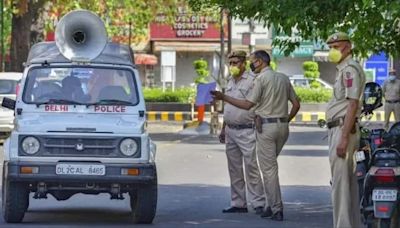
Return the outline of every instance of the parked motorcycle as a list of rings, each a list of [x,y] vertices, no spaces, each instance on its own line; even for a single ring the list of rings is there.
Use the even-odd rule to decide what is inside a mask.
[[[364,184],[364,191],[362,203],[362,209],[363,215],[368,227],[391,228],[400,227],[399,219],[400,213],[400,196],[399,192],[400,186],[400,121],[392,126],[388,133],[385,133],[383,137],[382,144],[372,152],[370,167],[366,176]]]
[[[356,173],[358,184],[359,196],[360,203],[364,194],[364,183],[366,175],[370,166],[371,156],[371,152],[376,150],[382,143],[382,139],[385,132],[383,128],[374,129],[370,129],[365,126],[368,124],[360,124],[360,131],[361,137],[360,135],[359,150],[355,153],[356,167]]]

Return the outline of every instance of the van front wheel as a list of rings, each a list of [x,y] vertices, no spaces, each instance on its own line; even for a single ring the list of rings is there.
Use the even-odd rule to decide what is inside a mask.
[[[18,223],[22,222],[24,216],[27,209],[29,205],[29,192],[25,184],[19,183],[14,182],[4,181],[2,187],[2,211],[4,220],[8,223]]]
[[[129,193],[130,195],[130,201],[133,219],[134,223],[141,224],[150,224],[152,223],[156,213],[157,203],[157,179],[152,183],[147,185],[141,186],[137,189]]]

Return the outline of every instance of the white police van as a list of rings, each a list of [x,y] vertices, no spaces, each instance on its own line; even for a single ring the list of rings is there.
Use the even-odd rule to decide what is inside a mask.
[[[20,91],[15,100],[4,98],[2,105],[15,111],[15,128],[4,144],[3,180],[2,185],[2,210],[5,221],[11,223],[22,222],[25,212],[29,209],[29,200],[46,198],[49,194],[58,200],[66,200],[78,193],[90,194],[109,193],[112,199],[122,200],[128,192],[131,204],[133,221],[137,223],[151,223],[155,215],[157,202],[157,178],[155,160],[155,146],[146,131],[145,106],[139,74],[133,63],[133,54],[128,46],[108,42],[104,23],[90,11],[80,10],[71,12],[62,18],[58,24],[56,32],[56,41],[38,43],[31,48],[25,68]]]

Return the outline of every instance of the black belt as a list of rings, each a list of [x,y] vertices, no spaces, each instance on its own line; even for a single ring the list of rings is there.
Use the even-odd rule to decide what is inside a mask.
[[[329,122],[327,122],[327,128],[329,129],[339,126],[343,125],[344,121],[344,117],[340,117],[340,118],[335,119]]]
[[[254,128],[254,124],[227,124],[228,127],[232,129],[240,130],[245,129],[250,129]]]
[[[280,122],[282,123],[286,123],[288,122],[288,118],[284,117],[282,118],[262,118],[262,122],[263,124],[266,123],[276,123]]]
[[[394,103],[399,103],[400,101],[400,100],[386,100],[386,102],[391,104]]]
[[[327,128],[330,129],[335,127],[340,126],[344,124],[344,117],[340,117],[338,118],[333,120],[329,122],[327,122]],[[358,123],[358,120],[360,119],[356,118],[356,123]]]

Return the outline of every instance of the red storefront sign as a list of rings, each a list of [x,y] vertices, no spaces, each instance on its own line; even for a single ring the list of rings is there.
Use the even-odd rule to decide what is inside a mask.
[[[180,14],[180,15],[176,17],[173,25],[165,24],[165,19],[163,16],[159,16],[154,23],[151,23],[150,28],[150,34],[151,40],[177,40],[181,41],[188,40],[205,40],[216,41],[220,39],[220,28],[217,23],[215,19],[209,16],[205,16],[184,14]],[[224,25],[224,30],[225,40],[228,37],[227,32],[228,30],[227,25]]]

